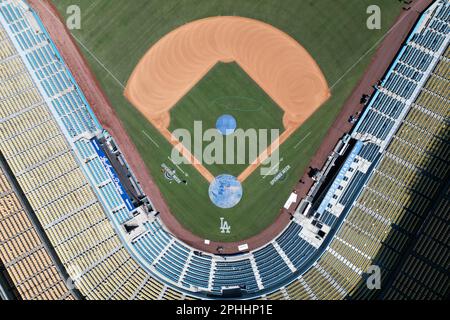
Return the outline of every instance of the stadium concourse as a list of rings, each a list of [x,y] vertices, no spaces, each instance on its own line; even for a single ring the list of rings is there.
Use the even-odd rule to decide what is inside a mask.
[[[450,2],[437,0],[424,12],[366,105],[363,113],[350,133],[342,138],[317,177],[317,181],[300,204],[287,227],[270,242],[254,250],[234,255],[216,255],[199,251],[176,238],[166,228],[152,202],[144,193],[114,139],[101,126],[38,16],[24,0],[0,0],[0,149],[1,153],[0,196],[0,295],[6,298],[158,299],[227,298],[254,299],[334,299],[380,297],[385,298],[445,298],[448,294],[448,210],[450,198],[449,173],[449,138]],[[379,291],[366,290],[365,281],[372,264],[381,268],[382,280],[390,284]],[[46,281],[39,280],[44,271]]]

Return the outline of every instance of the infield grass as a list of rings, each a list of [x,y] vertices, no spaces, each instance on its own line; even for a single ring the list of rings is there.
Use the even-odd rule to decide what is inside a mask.
[[[79,5],[82,13],[81,30],[74,30],[73,34],[87,49],[82,49],[93,70],[142,156],[172,211],[184,226],[200,236],[215,241],[235,241],[247,238],[260,232],[274,221],[296,182],[304,171],[346,99],[366,68],[381,38],[391,26],[401,9],[402,4],[393,0],[240,0],[204,0],[190,1],[160,0],[56,0],[55,4],[64,17],[68,5]],[[171,153],[171,146],[123,96],[123,86],[144,53],[161,37],[182,24],[198,19],[217,15],[238,15],[257,19],[271,24],[289,34],[308,50],[323,71],[332,90],[332,97],[281,146],[280,155],[283,159],[280,168],[291,167],[285,179],[271,186],[269,177],[263,178],[257,169],[244,183],[244,195],[242,200],[235,208],[224,210],[211,205],[208,195],[208,183],[196,170],[183,164],[177,174],[187,177],[188,185],[179,185],[164,178],[160,171],[161,163],[171,164],[168,157]],[[367,6],[376,4],[382,8],[382,30],[370,30],[366,28]],[[184,114],[180,107],[180,117],[175,109],[172,126],[183,127],[196,116]],[[231,226],[231,234],[221,234],[219,228],[219,217],[225,217]],[[272,122],[264,121],[257,125],[277,125],[279,119],[275,108],[268,113],[276,115]],[[198,92],[199,95],[208,96],[209,92]],[[230,86],[237,80],[233,78],[228,81]],[[221,84],[228,79],[217,79]],[[204,90],[211,90],[209,83]],[[210,115],[211,122],[217,115]],[[207,108],[206,103],[198,108]]]
[[[264,129],[269,130],[268,139],[265,139],[266,146],[270,145],[270,129],[278,129],[280,135],[284,130],[282,122],[283,112],[271,98],[235,63],[217,63],[204,78],[171,109],[171,123],[169,128],[170,132],[182,128],[190,131],[191,139],[185,146],[189,146],[193,150],[194,138],[198,140],[202,138],[195,134],[194,122],[201,123],[203,131],[216,127],[216,121],[221,115],[228,114],[234,117],[237,122],[237,128],[244,130],[253,129],[257,130]],[[248,165],[256,159],[256,155],[250,158],[249,154],[250,144],[248,140],[246,142],[244,158],[238,160],[238,152],[244,150],[237,150],[236,134],[231,134],[221,139],[214,139],[212,142],[204,141],[202,150],[218,140],[224,145],[220,148],[223,156],[218,156],[214,163],[210,164],[203,161],[205,167],[215,176],[226,173],[237,177]],[[232,164],[226,164],[226,145],[233,146]],[[258,150],[258,154],[265,150]]]

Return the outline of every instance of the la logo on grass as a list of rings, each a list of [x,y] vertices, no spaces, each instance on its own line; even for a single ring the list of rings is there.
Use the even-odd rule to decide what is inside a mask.
[[[230,234],[231,231],[231,227],[227,221],[222,217],[220,219],[220,230],[222,234]]]

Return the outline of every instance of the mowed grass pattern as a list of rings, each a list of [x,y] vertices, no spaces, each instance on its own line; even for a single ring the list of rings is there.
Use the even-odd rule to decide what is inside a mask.
[[[81,9],[81,30],[74,30],[73,34],[83,44],[82,49],[93,70],[138,149],[173,212],[186,228],[205,238],[220,241],[237,241],[257,234],[274,221],[300,175],[303,173],[350,92],[364,72],[379,41],[392,25],[402,6],[398,1],[388,0],[240,0],[198,0],[194,1],[156,0],[59,0],[54,2],[64,17],[68,5],[79,5]],[[287,178],[271,187],[269,177],[262,177],[258,170],[244,182],[244,199],[233,209],[223,210],[212,205],[208,196],[208,184],[196,170],[186,164],[181,167],[187,175],[188,185],[177,185],[164,179],[160,171],[161,163],[170,164],[171,146],[123,97],[123,87],[139,60],[150,47],[164,35],[182,24],[201,18],[219,15],[237,15],[257,19],[271,24],[289,34],[307,49],[322,69],[332,90],[332,97],[279,149],[282,159],[281,168],[291,165]],[[382,14],[382,30],[370,30],[366,28],[367,10],[368,5],[380,5]],[[231,234],[221,234],[219,228],[219,217],[225,217],[231,225]],[[156,144],[149,140],[144,133],[152,137]]]

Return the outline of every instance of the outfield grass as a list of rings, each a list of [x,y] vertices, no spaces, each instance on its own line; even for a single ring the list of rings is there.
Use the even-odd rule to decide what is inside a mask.
[[[201,0],[195,1],[155,0],[59,0],[54,2],[64,16],[68,5],[80,5],[82,14],[82,29],[72,32],[90,51],[83,50],[93,70],[159,186],[172,211],[184,226],[199,235],[212,240],[225,241],[236,241],[256,234],[273,222],[297,180],[307,166],[346,99],[367,66],[374,51],[375,45],[390,27],[401,8],[401,2],[390,0],[247,0]],[[271,187],[269,178],[262,178],[258,170],[244,182],[244,198],[234,209],[223,210],[212,205],[207,194],[208,184],[192,167],[185,165],[181,167],[187,175],[188,185],[177,185],[166,180],[160,173],[160,167],[163,162],[169,165],[170,145],[123,97],[123,88],[119,83],[124,85],[139,60],[152,44],[168,32],[189,21],[215,15],[240,15],[265,21],[286,32],[299,41],[317,61],[332,88],[332,98],[311,117],[279,150],[283,161],[281,167],[292,166],[285,180]],[[368,30],[366,26],[366,8],[374,3],[382,8],[382,30]],[[219,217],[225,217],[231,225],[231,234],[225,236],[219,232]],[[143,132],[151,136],[158,145],[152,143]],[[175,121],[182,121],[176,117]]]
[[[225,114],[233,115],[237,122],[237,128],[245,130],[250,129],[278,129],[280,134],[284,131],[282,120],[283,114],[282,109],[235,63],[218,63],[194,88],[179,101],[171,111],[171,123],[169,128],[171,132],[181,128],[187,129],[191,134],[191,141],[184,146],[190,146],[193,152],[194,138],[194,121],[201,121],[203,130],[215,128],[217,118]],[[250,159],[248,151],[246,154],[245,163],[238,164],[237,149],[237,143],[234,143],[234,159],[233,164],[219,163],[209,164],[203,161],[205,167],[215,176],[226,173],[237,176],[252,162],[256,159],[256,155]],[[232,146],[232,141],[236,141],[234,133],[219,140],[223,142],[222,154],[226,156],[226,145]],[[207,146],[211,142],[204,142],[202,150]],[[246,152],[250,147],[248,141],[246,141]],[[265,145],[270,145],[269,135]],[[218,160],[226,161],[221,156]]]

